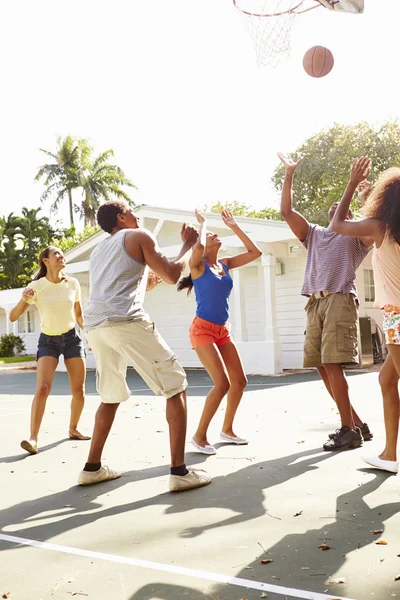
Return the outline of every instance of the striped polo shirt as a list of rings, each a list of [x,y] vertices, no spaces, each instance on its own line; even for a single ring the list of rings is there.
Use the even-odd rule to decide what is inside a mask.
[[[89,263],[89,279],[90,297],[84,313],[84,326],[86,331],[94,328],[108,326],[126,321],[133,321],[149,318],[143,307],[143,303],[147,284],[148,267],[131,256],[125,248],[125,237],[129,229],[123,229],[100,242],[92,252]]]
[[[359,238],[346,236],[333,232],[330,225],[326,228],[316,225],[310,224],[306,238],[302,242],[307,250],[307,259],[303,285],[301,293],[305,296],[310,296],[313,292],[326,291],[334,293],[351,293],[357,296],[356,281],[356,271],[359,266],[370,250],[362,242]]]

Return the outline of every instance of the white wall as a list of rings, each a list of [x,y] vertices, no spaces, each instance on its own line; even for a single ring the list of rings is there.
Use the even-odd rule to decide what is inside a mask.
[[[307,299],[301,295],[301,289],[304,275],[305,263],[305,253],[302,251],[300,255],[289,254],[287,246],[285,256],[281,250],[279,257],[284,266],[284,273],[280,275],[276,275],[276,302],[277,324],[282,351],[282,365],[283,369],[289,369],[302,368],[303,364],[303,356],[304,334],[306,323],[306,314],[304,310]]]

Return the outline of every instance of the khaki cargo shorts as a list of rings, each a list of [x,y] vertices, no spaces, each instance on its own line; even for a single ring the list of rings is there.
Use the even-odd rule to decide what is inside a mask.
[[[317,299],[311,297],[305,308],[307,315],[307,326],[305,334],[304,353],[304,359],[303,364],[304,368],[319,367],[326,363],[343,364],[358,364],[359,360],[358,351],[358,301],[352,293],[332,293],[325,297]]]
[[[157,331],[153,322],[145,320],[119,323],[87,331],[88,342],[93,351],[96,363],[96,387],[103,403],[120,403],[128,399],[131,394],[126,382],[127,367],[130,363],[155,394],[161,394],[167,399],[187,389],[187,381],[185,372],[177,360],[177,358]]]

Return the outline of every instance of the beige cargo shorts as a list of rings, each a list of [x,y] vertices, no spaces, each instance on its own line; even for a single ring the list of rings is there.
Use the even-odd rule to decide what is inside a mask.
[[[311,296],[305,308],[307,315],[307,326],[305,334],[304,353],[304,359],[303,364],[304,368],[317,367],[330,363],[339,364],[359,364],[358,343],[358,301],[354,294],[348,293],[331,293],[325,297],[317,299]]]
[[[137,372],[155,394],[162,394],[166,399],[170,398],[183,391],[187,388],[187,381],[185,372],[172,351],[158,332],[153,322],[145,320],[119,323],[87,331],[88,342],[93,351],[96,363],[96,387],[103,403],[120,403],[128,399],[131,394],[126,381],[127,367],[130,363]]]

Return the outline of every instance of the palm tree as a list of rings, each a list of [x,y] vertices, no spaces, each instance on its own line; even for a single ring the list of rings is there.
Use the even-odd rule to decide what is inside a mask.
[[[56,212],[63,201],[68,198],[70,221],[72,227],[74,224],[74,209],[72,197],[72,190],[78,186],[77,181],[77,172],[79,167],[80,155],[80,141],[68,135],[64,140],[60,136],[57,140],[58,147],[56,153],[41,149],[41,151],[54,160],[54,162],[45,164],[40,167],[34,180],[38,181],[45,177],[44,185],[47,187],[41,196],[41,201],[44,202],[50,198],[54,198],[51,207],[51,212]]]
[[[133,182],[127,178],[123,170],[119,167],[108,162],[110,158],[114,156],[114,151],[111,149],[100,154],[96,159],[92,160],[91,154],[83,143],[81,150],[81,160],[82,168],[78,170],[77,175],[78,186],[83,188],[83,200],[81,206],[77,209],[83,217],[85,227],[88,225],[94,226],[96,223],[95,216],[97,210],[103,201],[109,200],[113,197],[122,198],[131,203],[132,201],[128,194],[120,186],[128,186],[137,189]]]
[[[55,235],[55,231],[51,226],[48,217],[38,217],[38,213],[40,212],[41,208],[33,209],[29,209],[25,207],[22,210],[22,217],[18,217],[18,236],[23,243],[23,250],[29,266],[32,266],[37,260],[39,251],[44,247],[50,244]]]

